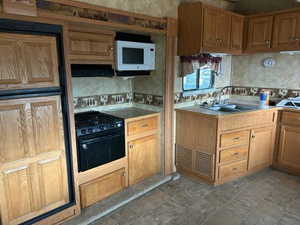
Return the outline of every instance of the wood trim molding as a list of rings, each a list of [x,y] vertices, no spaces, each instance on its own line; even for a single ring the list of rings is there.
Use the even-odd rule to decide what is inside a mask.
[[[165,122],[164,133],[165,137],[164,148],[164,174],[169,175],[174,172],[174,159],[173,155],[174,149],[174,142],[173,144],[174,136],[174,92],[175,70],[176,61],[177,45],[177,20],[172,18],[167,18],[167,22],[166,45],[166,67],[165,78],[164,85],[165,83],[164,104],[164,118]]]

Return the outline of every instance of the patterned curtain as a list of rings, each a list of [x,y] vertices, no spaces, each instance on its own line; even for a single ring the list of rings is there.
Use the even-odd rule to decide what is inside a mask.
[[[220,57],[213,57],[212,55],[208,54],[199,54],[201,55],[191,56],[182,56],[180,57],[181,61],[181,76],[183,77],[194,72],[195,70],[199,69],[203,66],[209,64],[211,65],[212,70],[216,72],[217,74],[220,72],[221,68],[221,64],[222,58]]]

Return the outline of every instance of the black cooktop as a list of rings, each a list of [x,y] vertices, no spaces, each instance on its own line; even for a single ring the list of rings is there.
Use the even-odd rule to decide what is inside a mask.
[[[77,136],[89,135],[92,134],[99,133],[105,131],[124,127],[124,124],[123,119],[103,113],[95,111],[91,111],[87,112],[79,113],[75,114],[75,123]]]

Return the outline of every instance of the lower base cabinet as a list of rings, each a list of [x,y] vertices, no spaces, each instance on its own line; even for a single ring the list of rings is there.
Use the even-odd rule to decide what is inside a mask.
[[[300,127],[296,127],[284,126],[281,129],[281,136],[280,147],[279,156],[278,160],[281,165],[292,169],[296,171],[296,170],[300,171],[300,148],[299,150],[300,142]]]
[[[262,167],[270,166],[272,163],[273,155],[274,141],[274,128],[272,127],[268,127],[264,128],[254,129],[251,132],[250,142],[249,157],[249,162],[248,169],[251,170],[259,169]]]
[[[128,156],[129,160],[129,185],[137,184],[138,182],[159,172],[160,163],[159,159],[158,144],[158,135],[153,135],[146,137],[142,138],[129,142],[129,152]]]
[[[279,140],[278,145],[277,153],[274,162],[274,167],[289,173],[300,176],[300,147],[299,149],[300,143],[300,115],[299,111],[284,110],[280,115],[280,129],[277,136]]]
[[[264,110],[253,112],[226,115],[217,117],[194,112],[188,110],[178,109],[176,112],[176,165],[178,171],[187,175],[198,178],[214,185],[219,185],[252,173],[272,165],[275,142],[275,136],[277,117],[277,109]]]
[[[121,169],[116,171],[102,177],[96,179],[87,183],[80,185],[80,189],[81,203],[82,208],[85,208],[93,204],[106,198],[111,195],[116,193],[124,189],[125,187],[125,169]]]

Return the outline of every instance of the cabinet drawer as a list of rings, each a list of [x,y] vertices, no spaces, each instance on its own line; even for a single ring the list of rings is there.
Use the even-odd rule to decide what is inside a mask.
[[[236,146],[241,145],[245,145],[249,142],[249,138],[250,132],[248,129],[247,131],[243,131],[231,133],[221,135],[220,143],[220,147],[223,148]]]
[[[131,122],[128,123],[127,134],[129,136],[136,135],[145,132],[157,129],[158,127],[158,118],[157,116],[149,118],[140,120],[139,120]]]
[[[300,113],[292,112],[283,112],[282,117],[282,123],[285,123],[295,125],[299,125],[300,127]]]
[[[219,168],[219,179],[224,179],[241,175],[242,174],[247,171],[247,160],[243,160],[243,161],[238,162],[227,165],[221,166]]]
[[[225,150],[220,152],[220,158],[219,162],[222,163],[223,163],[240,160],[245,159],[248,157],[248,145],[246,146],[244,146],[236,148]]]
[[[125,169],[121,169],[112,173],[99,178],[87,183],[80,185],[81,204],[83,208],[87,207],[99,201],[104,199],[109,196],[122,190],[125,186]]]

